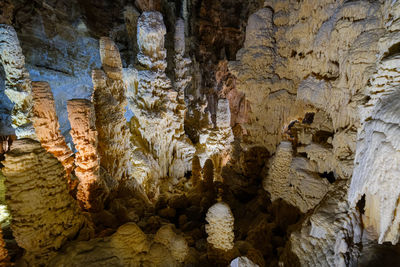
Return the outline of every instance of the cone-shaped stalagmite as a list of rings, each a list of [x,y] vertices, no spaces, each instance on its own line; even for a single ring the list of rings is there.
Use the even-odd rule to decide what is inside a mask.
[[[68,101],[67,105],[68,111],[68,115],[71,126],[71,135],[77,151],[75,161],[76,168],[75,173],[80,182],[78,188],[77,197],[82,207],[91,211],[97,211],[102,209],[104,200],[108,193],[108,189],[103,181],[100,177],[100,167],[99,158],[97,150],[97,132],[95,126],[95,117],[93,104],[89,101],[84,99],[74,99]]]
[[[12,218],[11,228],[18,245],[26,250],[25,259],[31,267],[41,263],[45,264],[52,254],[64,244],[69,239],[75,238],[80,231],[85,228],[86,220],[75,201],[69,194],[65,177],[66,173],[63,167],[53,155],[45,151],[38,142],[28,139],[22,139],[13,142],[11,149],[5,156],[3,172],[5,180],[7,202]]]
[[[61,133],[52,92],[48,82],[32,82],[33,108],[33,121],[36,134],[41,144],[46,150],[52,154],[61,162],[69,176],[73,168],[73,153],[66,143],[64,138]]]

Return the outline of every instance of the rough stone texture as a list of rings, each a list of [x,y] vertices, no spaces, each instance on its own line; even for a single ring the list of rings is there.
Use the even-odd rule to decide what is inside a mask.
[[[100,266],[165,266],[182,266],[171,253],[169,249],[175,249],[171,247],[168,248],[162,244],[146,235],[135,223],[128,223],[118,228],[116,233],[109,237],[94,239],[87,242],[78,242],[72,243],[64,249],[63,253],[61,253],[51,261],[52,266]],[[178,237],[182,240],[182,237]]]
[[[248,140],[252,143],[265,146],[271,152],[275,151],[277,145],[282,138],[283,129],[292,121],[304,117],[305,113],[316,107],[324,110],[332,120],[333,127],[339,133],[344,129],[350,129],[354,132],[359,123],[357,103],[363,96],[362,91],[373,69],[377,48],[376,44],[380,34],[380,4],[367,2],[349,2],[345,3],[332,1],[292,3],[288,1],[268,1],[265,8],[250,16],[247,27],[244,48],[237,53],[237,61],[229,63],[230,71],[237,76],[237,89],[245,93],[251,107],[250,123],[245,127],[249,134]],[[305,88],[309,79],[313,87]],[[318,94],[312,94],[313,90]],[[326,98],[328,92],[330,97]]]
[[[22,52],[17,35],[13,27],[5,24],[0,24],[0,61],[5,74],[5,88],[4,93],[14,105],[11,116],[11,123],[18,138],[35,138],[35,134],[31,120],[32,99],[31,92],[31,82],[29,74],[25,68],[25,58]]]
[[[44,148],[58,159],[63,165],[68,177],[70,175],[74,167],[74,162],[73,153],[66,143],[64,137],[61,133],[52,92],[48,82],[32,82],[33,112],[33,123],[37,137]]]
[[[317,175],[315,164],[304,158],[300,157],[293,157],[292,143],[283,140],[278,147],[269,169],[268,175],[263,182],[264,189],[271,194],[271,201],[281,198],[288,202],[290,204],[298,208],[304,213],[316,206],[326,194],[330,187],[328,181]]]
[[[248,122],[248,114],[250,111],[250,106],[249,102],[245,99],[245,95],[243,92],[239,92],[236,88],[236,77],[229,72],[227,60],[223,60],[218,63],[218,68],[216,72],[216,80],[220,95],[225,98],[229,100],[230,118],[230,124],[233,130],[235,136],[241,136],[246,134],[245,130],[243,129],[241,125]]]
[[[108,189],[100,176],[100,168],[99,155],[97,150],[98,136],[95,126],[95,116],[93,104],[90,101],[82,99],[68,100],[68,113],[71,126],[71,135],[77,151],[75,158],[75,164],[76,166],[75,173],[80,182],[78,186],[78,190],[77,197],[82,207],[88,210],[94,211],[98,211],[102,209],[104,199],[108,193]]]
[[[184,99],[186,90],[192,79],[192,77],[190,74],[190,65],[192,62],[190,58],[185,57],[185,24],[183,19],[177,19],[175,26],[174,44],[175,54],[175,82],[174,86],[178,93],[177,97],[180,104],[184,106],[185,104]],[[184,109],[186,114],[186,107],[185,109]]]
[[[154,242],[156,242],[162,244],[166,247],[167,247],[171,254],[178,262],[182,262],[183,263],[189,252],[189,248],[186,241],[184,237],[177,235],[174,231],[174,226],[170,224],[163,226],[159,229],[154,237]]]
[[[74,200],[68,193],[66,178],[66,174],[63,167],[54,156],[44,150],[38,142],[28,139],[22,139],[13,142],[11,150],[6,154],[2,171],[6,178],[5,182],[7,199],[7,203],[12,216],[11,228],[18,245],[26,250],[25,261],[30,265],[35,265],[47,262],[54,254],[67,240],[75,238],[79,233],[86,234],[82,230],[86,228],[87,221]]]
[[[206,224],[206,231],[208,235],[207,242],[211,244],[215,248],[227,251],[233,248],[234,244],[234,235],[233,231],[234,227],[234,219],[231,211],[229,207],[226,203],[221,202],[217,203],[210,207],[206,215],[206,220],[209,224]]]
[[[131,137],[126,120],[124,116],[126,104],[125,90],[125,86],[122,80],[122,64],[118,50],[113,41],[109,38],[104,37],[100,39],[100,53],[104,72],[101,70],[94,70],[92,76],[94,87],[94,105],[96,116],[96,129],[98,132],[98,151],[100,158],[100,164],[117,183],[122,179],[130,177],[132,167],[129,161],[131,157],[130,148],[130,139]]]
[[[370,81],[370,85],[364,90],[370,100],[360,107],[360,113],[362,124],[357,136],[357,149],[354,170],[348,197],[352,207],[365,196],[365,213],[363,217],[363,225],[371,234],[370,238],[377,238],[379,243],[387,242],[398,243],[400,234],[399,230],[400,222],[399,208],[400,186],[398,182],[399,164],[399,143],[397,138],[399,131],[399,116],[397,99],[399,95],[399,80],[400,68],[399,61],[400,55],[396,47],[400,36],[397,31],[400,25],[398,21],[400,8],[400,3],[396,2],[387,3],[385,7],[384,13],[386,33],[379,41],[379,49],[377,69]]]
[[[157,12],[143,12],[138,21],[138,43],[139,49],[138,60],[144,66],[144,70],[129,69],[124,72],[124,79],[127,84],[127,94],[129,107],[135,115],[134,124],[134,129],[133,137],[140,150],[149,161],[155,160],[159,167],[151,170],[151,174],[147,175],[153,183],[158,184],[157,179],[167,176],[177,178],[183,177],[186,171],[191,169],[191,160],[195,150],[190,141],[186,136],[184,130],[184,117],[186,110],[184,103],[179,95],[183,95],[181,88],[172,88],[171,82],[167,77],[164,71],[166,67],[166,51],[164,47],[164,35],[166,31],[161,14]],[[147,147],[141,149],[145,143]],[[151,186],[145,185],[145,189]],[[156,191],[152,195],[157,196]],[[145,152],[149,151],[150,155]]]
[[[359,255],[362,231],[362,227],[360,219],[360,213],[354,209],[351,209],[346,199],[347,191],[347,182],[342,180],[337,182],[336,189],[330,191],[315,209],[312,214],[308,216],[302,224],[301,229],[293,233],[290,238],[291,250],[299,259],[301,266],[357,266],[357,259]]]

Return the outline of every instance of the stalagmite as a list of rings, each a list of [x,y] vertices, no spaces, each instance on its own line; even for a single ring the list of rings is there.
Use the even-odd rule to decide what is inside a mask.
[[[100,176],[100,166],[99,157],[97,149],[98,140],[97,133],[95,126],[95,117],[93,104],[90,101],[82,99],[75,99],[67,101],[68,115],[71,125],[71,134],[77,151],[75,159],[75,164],[76,166],[75,173],[80,182],[78,186],[78,190],[77,197],[80,202],[80,205],[85,209],[92,211],[97,211],[103,209],[103,201],[108,193],[108,189]]]
[[[101,70],[95,70],[91,73],[94,86],[94,105],[96,116],[96,129],[98,133],[98,150],[101,166],[118,182],[124,178],[128,178],[131,172],[130,159],[130,134],[124,114],[126,105],[125,88],[122,78],[122,64],[118,50],[114,43],[110,38],[102,37],[100,40],[100,53],[104,72]]]
[[[234,225],[234,219],[231,211],[229,207],[226,203],[220,202],[210,207],[206,215],[206,220],[208,223],[206,226],[206,231],[208,235],[207,242],[211,244],[215,248],[227,251],[233,248],[234,244],[234,231],[233,233]]]
[[[214,177],[214,165],[212,160],[208,158],[204,164],[203,171],[203,181],[205,188],[205,190],[211,190],[213,189]]]
[[[22,52],[17,35],[13,27],[5,24],[0,24],[0,62],[3,66],[5,74],[6,86],[5,93],[14,105],[11,117],[12,117],[12,125],[18,138],[36,138],[31,119],[32,100],[31,91],[31,82],[28,71],[25,68],[25,58]]]
[[[192,185],[195,187],[201,183],[202,177],[201,171],[202,171],[199,158],[197,155],[195,155],[192,160],[192,175],[191,179],[192,181]]]
[[[151,153],[151,157],[158,161],[160,173],[155,172],[150,175],[155,181],[160,177],[168,177],[181,178],[191,167],[191,160],[195,150],[190,141],[185,134],[184,129],[184,116],[186,112],[182,96],[184,89],[180,88],[173,89],[171,82],[165,74],[166,62],[166,49],[164,49],[164,37],[166,30],[161,13],[155,12],[144,12],[140,17],[138,21],[138,44],[139,48],[138,61],[144,66],[144,70],[138,70],[130,69],[124,72],[124,79],[127,84],[127,94],[129,107],[135,115],[136,125],[138,131],[147,144],[149,148],[142,149],[143,152],[147,150]]]
[[[271,194],[271,202],[281,198],[288,202],[290,204],[297,207],[304,213],[313,208],[321,201],[330,188],[329,183],[326,179],[321,178],[318,174],[316,164],[305,158],[299,157],[293,157],[293,152],[291,142],[283,141],[279,145],[272,161],[268,176],[263,180],[263,188]]]
[[[85,229],[87,222],[74,200],[69,194],[64,169],[55,157],[43,149],[38,142],[28,139],[13,141],[11,149],[5,156],[3,172],[6,178],[5,182],[7,199],[7,203],[11,213],[12,219],[11,225],[14,236],[19,246],[25,249],[27,253],[24,258],[30,265],[45,264],[66,241],[74,238]]]
[[[73,153],[66,143],[64,138],[61,134],[53,96],[50,86],[47,82],[32,82],[33,110],[33,123],[36,134],[41,144],[45,149],[56,157],[63,165],[68,176],[70,175],[74,167],[74,162]]]

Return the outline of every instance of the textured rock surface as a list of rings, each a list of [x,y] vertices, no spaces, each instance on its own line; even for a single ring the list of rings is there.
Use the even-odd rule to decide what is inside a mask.
[[[211,206],[206,215],[206,220],[208,223],[206,226],[206,231],[208,235],[207,242],[211,244],[215,248],[227,251],[233,248],[234,235],[233,231],[234,225],[234,219],[231,211],[228,205],[225,203],[220,202],[215,204]]]
[[[131,165],[129,161],[131,157],[130,148],[130,134],[124,114],[126,105],[125,88],[122,78],[122,65],[119,53],[117,47],[111,39],[104,37],[100,39],[100,53],[104,72],[101,70],[94,70],[92,76],[94,87],[94,105],[96,116],[96,128],[98,132],[98,140],[99,138],[98,149],[101,165],[118,183],[121,179],[130,177],[131,169]]]
[[[66,143],[64,138],[61,134],[53,96],[50,86],[47,82],[32,82],[33,112],[33,123],[37,137],[44,148],[58,159],[63,165],[68,176],[70,175],[74,167],[74,162],[73,153]]]
[[[271,194],[271,201],[281,198],[288,202],[290,204],[298,208],[304,213],[316,206],[326,194],[330,187],[328,181],[317,175],[315,164],[302,157],[293,157],[292,143],[284,141],[279,144],[267,176],[264,181],[263,188]]]
[[[161,13],[155,12],[144,12],[140,17],[138,21],[138,43],[139,49],[138,60],[145,68],[144,70],[128,69],[124,74],[124,78],[127,83],[127,94],[129,107],[135,115],[135,122],[136,133],[133,138],[137,140],[136,144],[146,143],[149,148],[141,149],[142,153],[150,152],[150,155],[144,155],[151,161],[151,157],[158,163],[160,172],[156,169],[150,170],[152,173],[148,175],[153,183],[158,184],[158,178],[167,176],[177,178],[183,177],[186,171],[190,170],[191,166],[191,160],[195,150],[190,141],[186,136],[184,130],[184,124],[185,106],[183,100],[183,88],[172,88],[171,82],[167,77],[164,71],[166,67],[166,51],[164,48],[164,36],[166,32]],[[153,196],[158,193],[152,193]]]
[[[174,226],[172,225],[167,225],[163,226],[159,229],[154,237],[154,242],[156,242],[162,244],[166,247],[167,247],[173,257],[179,262],[184,262],[185,258],[187,257],[189,252],[189,248],[186,241],[184,237],[177,235],[174,231]]]
[[[302,223],[301,229],[293,233],[290,238],[291,250],[299,259],[301,266],[357,266],[357,259],[360,252],[360,248],[362,229],[360,218],[360,213],[354,209],[351,209],[347,201],[346,196],[347,187],[346,181],[337,181],[336,190],[330,191],[309,217]]]
[[[78,206],[68,192],[64,169],[54,156],[44,150],[38,142],[27,139],[23,139],[14,142],[3,163],[5,167],[2,170],[6,178],[5,183],[7,190],[7,203],[12,215],[12,224],[13,234],[19,246],[25,249],[27,253],[24,257],[30,266],[47,262],[54,253],[58,249],[68,240],[76,237],[86,226],[87,220],[80,211]]]
[[[93,104],[90,101],[82,99],[68,100],[68,113],[71,126],[71,135],[77,151],[75,158],[75,164],[76,166],[75,173],[80,182],[78,186],[78,190],[77,197],[80,202],[80,205],[87,210],[98,211],[102,209],[104,199],[108,193],[108,189],[104,181],[100,176],[100,168],[99,155],[97,150],[98,136],[95,126],[95,116]]]
[[[177,249],[170,247],[166,247],[158,241],[152,240],[134,223],[129,223],[120,227],[115,234],[109,237],[98,239],[94,239],[87,242],[78,242],[72,243],[64,249],[63,253],[54,258],[51,264],[55,266],[63,265],[64,266],[97,266],[101,265],[108,266],[182,266],[171,253],[169,249]],[[180,244],[169,244],[175,246]],[[168,243],[170,240],[164,240]],[[160,234],[155,235],[160,237]]]
[[[387,3],[384,11],[385,25],[387,32],[379,41],[379,51],[377,69],[370,81],[370,85],[364,90],[370,100],[360,107],[360,113],[362,124],[357,137],[357,149],[354,172],[349,192],[349,201],[354,208],[364,195],[365,201],[365,213],[363,217],[363,226],[372,233],[371,238],[378,238],[379,243],[387,242],[398,243],[400,235],[399,229],[400,221],[399,208],[400,186],[397,180],[399,170],[398,165],[399,156],[398,147],[399,117],[397,100],[398,94],[400,66],[398,62],[400,54],[394,48],[397,44],[399,36],[396,30],[400,25],[398,21],[400,6],[398,2]]]
[[[25,67],[25,58],[22,52],[17,35],[13,27],[5,24],[0,24],[0,59],[5,75],[5,88],[4,92],[14,106],[13,107],[11,118],[11,124],[14,129],[15,127],[16,135],[20,138],[35,138],[35,135],[31,120],[32,97],[31,94],[31,81],[28,73]]]

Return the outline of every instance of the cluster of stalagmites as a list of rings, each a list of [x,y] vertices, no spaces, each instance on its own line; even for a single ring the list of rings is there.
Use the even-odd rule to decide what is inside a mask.
[[[140,16],[130,9],[124,13],[126,21],[137,24],[137,35],[131,27],[128,31],[132,39],[137,39],[137,66],[123,69],[118,49],[110,38],[100,38],[101,70],[93,70],[93,99],[76,99],[67,102],[71,134],[77,152],[74,154],[60,132],[50,87],[46,82],[30,82],[16,34],[10,26],[0,26],[0,59],[6,74],[6,94],[14,104],[12,124],[19,139],[10,148],[8,139],[2,142],[1,152],[6,152],[3,172],[6,177],[8,205],[12,215],[12,229],[19,246],[26,250],[23,260],[32,265],[179,266],[196,261],[231,266],[263,265],[266,255],[272,254],[273,264],[302,266],[356,266],[365,241],[399,243],[399,208],[400,185],[397,181],[399,136],[398,104],[399,64],[400,55],[398,51],[398,1],[266,1],[265,6],[249,17],[244,46],[237,54],[236,61],[220,63],[216,75],[217,86],[222,88],[218,102],[207,101],[198,95],[184,97],[193,77],[190,74],[192,59],[186,58],[185,20],[177,19],[175,24],[174,49],[175,76],[172,82],[166,75],[167,51],[164,47],[166,30],[161,13],[146,11],[157,2],[136,1],[144,12]],[[195,144],[185,135],[186,100],[192,104],[188,121],[198,119],[199,128],[194,131],[199,141]],[[222,171],[231,157],[233,136],[242,138],[239,166],[228,166]],[[103,232],[93,239],[92,221],[103,221]],[[126,105],[135,114],[128,124],[124,116]],[[9,260],[0,238],[0,259]],[[251,178],[233,173],[228,167],[240,169]],[[148,210],[140,205],[151,200],[156,205]],[[265,150],[273,156],[249,155]],[[121,227],[111,213],[114,212],[120,221],[128,222]],[[191,179],[180,179],[191,169]],[[139,202],[129,198],[133,195],[145,201]],[[110,236],[107,227],[118,229]],[[304,219],[294,227],[303,213]],[[251,166],[264,169],[251,171]]]

